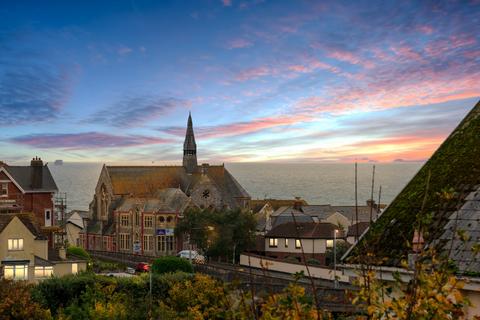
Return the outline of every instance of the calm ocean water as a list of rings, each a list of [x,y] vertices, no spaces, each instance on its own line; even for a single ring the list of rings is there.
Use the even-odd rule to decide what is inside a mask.
[[[317,164],[239,163],[225,164],[229,170],[253,198],[291,198],[298,195],[312,204],[354,205],[354,164]],[[66,163],[60,166],[49,165],[53,175],[61,192],[67,192],[67,200],[68,210],[78,209],[86,210],[93,197],[94,190],[103,164],[81,163]],[[421,167],[422,163],[390,163],[388,164],[376,164],[375,185],[375,195],[373,199],[378,200],[378,186],[382,185],[381,203],[390,203],[394,198]],[[358,193],[359,204],[363,204],[370,196],[372,164],[358,164]]]

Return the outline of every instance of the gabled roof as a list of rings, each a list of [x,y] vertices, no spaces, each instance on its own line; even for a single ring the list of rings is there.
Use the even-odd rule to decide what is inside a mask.
[[[273,209],[273,210],[277,210],[281,207],[283,207],[294,206],[296,202],[300,202],[302,206],[303,205],[308,205],[308,204],[305,200],[301,199],[302,200],[290,199],[253,199],[249,201],[249,205],[252,211],[252,212],[256,213],[262,209],[267,203],[271,205]]]
[[[9,225],[12,220],[16,217],[20,220],[36,239],[41,240],[46,240],[46,238],[39,230],[35,222],[35,219],[32,214],[28,213],[2,213],[0,216],[0,233]]]
[[[348,237],[353,236],[353,237],[362,235],[369,226],[369,224],[371,223],[363,221],[365,222],[361,222],[351,225],[348,229],[347,235]],[[357,228],[358,230],[358,235],[357,232]]]
[[[333,239],[335,230],[339,228],[331,223],[317,223],[313,222],[309,223],[300,223],[288,222],[276,226],[266,234],[266,237],[274,237],[310,239]]]
[[[468,198],[472,193],[477,191],[480,183],[480,101],[475,106],[432,156],[373,224],[357,244],[344,258],[349,262],[356,262],[356,258],[365,255],[366,251],[372,252],[379,258],[387,258],[387,265],[399,265],[400,259],[406,259],[410,249],[407,243],[412,241],[417,215],[433,214],[432,222],[424,236],[426,245],[441,245],[445,237],[452,237],[445,232],[454,212],[468,204]],[[455,192],[452,200],[445,200],[440,195],[451,190]],[[426,193],[425,210],[420,212]],[[426,188],[429,172],[431,176],[427,193]],[[461,264],[462,258],[455,261]]]
[[[1,167],[0,166],[0,170],[4,169],[22,191],[27,193],[36,192],[55,192],[59,190],[47,165],[41,166],[42,174],[42,188],[32,188],[32,172],[31,174],[32,166],[14,166],[6,165]]]
[[[168,188],[157,191],[153,197],[143,198],[131,197],[133,198],[124,198],[121,203],[115,210],[119,212],[126,212],[133,211],[138,208],[141,212],[181,212],[187,207],[191,200],[179,189],[172,188]]]

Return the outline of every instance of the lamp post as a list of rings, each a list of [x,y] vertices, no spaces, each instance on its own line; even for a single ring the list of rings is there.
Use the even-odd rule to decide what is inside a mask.
[[[337,288],[338,286],[336,272],[336,238],[338,230],[336,228],[334,231],[334,264],[334,288]]]

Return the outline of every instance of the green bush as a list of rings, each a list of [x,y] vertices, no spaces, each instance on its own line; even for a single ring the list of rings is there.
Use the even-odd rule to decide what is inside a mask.
[[[173,256],[168,256],[166,257],[162,257],[154,260],[152,267],[152,271],[159,274],[166,273],[170,273],[174,272],[181,271],[189,273],[193,273],[193,269],[192,265],[188,260],[181,258]]]
[[[319,260],[312,258],[311,258],[307,260],[307,264],[312,265],[319,265],[321,264]]]
[[[67,249],[67,254],[74,255],[85,259],[90,260],[91,258],[88,252],[84,249],[79,247],[73,246],[69,246]]]
[[[287,262],[292,262],[296,263],[300,262],[300,259],[298,257],[292,256],[287,256],[283,259]]]

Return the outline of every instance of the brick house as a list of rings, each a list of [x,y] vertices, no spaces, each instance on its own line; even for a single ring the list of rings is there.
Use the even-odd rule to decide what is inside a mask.
[[[54,210],[54,196],[58,189],[56,184],[47,165],[39,158],[36,157],[31,160],[30,166],[10,166],[0,161],[0,214],[7,213],[32,212],[37,224],[41,227],[41,231],[48,236],[50,244],[53,245],[53,233],[56,225]]]

